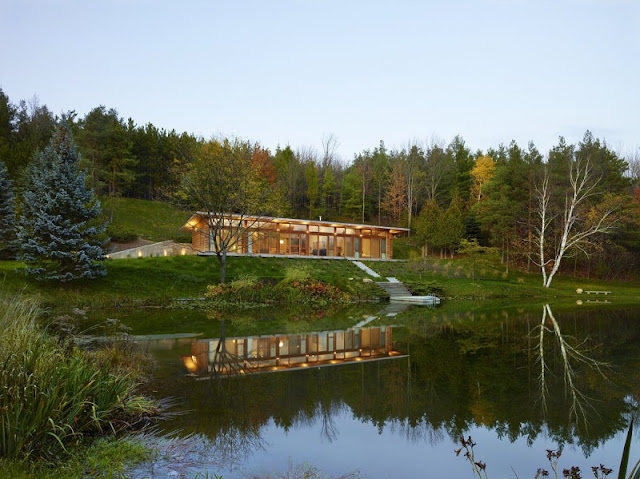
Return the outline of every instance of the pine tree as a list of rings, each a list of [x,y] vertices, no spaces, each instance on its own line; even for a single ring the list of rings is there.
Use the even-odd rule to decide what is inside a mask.
[[[63,117],[47,147],[39,154],[29,179],[29,187],[23,196],[23,209],[18,228],[20,259],[26,263],[26,272],[37,276],[38,280],[55,280],[64,282],[79,278],[93,278],[106,274],[104,265],[96,261],[103,257],[103,234],[106,226],[96,220],[100,214],[100,204],[93,192],[85,186],[85,173],[79,170],[79,159],[69,126]]]
[[[15,200],[11,181],[8,176],[8,171],[4,163],[0,160],[0,258],[9,257],[13,256],[13,249],[15,244],[16,232],[16,215]]]

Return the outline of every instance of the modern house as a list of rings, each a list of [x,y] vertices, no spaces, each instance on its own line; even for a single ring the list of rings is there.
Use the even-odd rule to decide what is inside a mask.
[[[313,220],[271,217],[242,217],[228,215],[229,229],[238,227],[238,221],[244,221],[240,228],[244,231],[241,239],[230,249],[229,253],[239,255],[296,256],[387,260],[393,258],[393,242],[394,236],[408,232],[408,228],[380,226]],[[207,213],[197,211],[181,229],[192,232],[192,248],[203,255],[214,251],[214,238],[209,226]]]

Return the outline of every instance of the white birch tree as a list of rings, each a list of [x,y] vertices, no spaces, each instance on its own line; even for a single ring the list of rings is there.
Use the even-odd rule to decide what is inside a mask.
[[[601,179],[594,178],[592,168],[588,160],[582,160],[578,158],[570,165],[569,178],[569,186],[561,212],[557,215],[552,214],[551,207],[552,186],[550,182],[548,169],[545,168],[544,176],[541,184],[536,186],[537,208],[539,223],[534,229],[533,243],[537,248],[538,263],[543,277],[543,286],[548,288],[559,269],[563,258],[577,249],[589,257],[589,247],[591,238],[599,234],[608,234],[614,229],[616,221],[615,206],[598,210],[591,208],[587,204],[587,199],[599,193],[597,187]],[[554,247],[548,239],[552,223],[556,216],[560,216],[560,224],[559,238]]]

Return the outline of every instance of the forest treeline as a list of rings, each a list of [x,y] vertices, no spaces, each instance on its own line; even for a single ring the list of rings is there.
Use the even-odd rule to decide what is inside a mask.
[[[550,246],[561,241],[566,196],[570,191],[570,170],[576,162],[589,165],[589,181],[594,188],[580,205],[579,221],[588,226],[605,206],[615,213],[616,226],[611,233],[594,235],[574,249],[563,264],[563,271],[605,278],[627,277],[636,271],[640,255],[640,150],[624,157],[587,131],[580,142],[571,145],[562,138],[547,152],[540,152],[532,141],[525,147],[514,142],[485,150],[473,150],[460,135],[447,142],[435,139],[424,142],[410,141],[401,149],[388,149],[383,142],[356,154],[351,161],[344,161],[337,155],[338,141],[333,135],[322,137],[322,148],[280,146],[273,151],[251,142],[251,162],[259,177],[269,183],[274,201],[271,214],[282,216],[358,222],[410,227],[415,244],[428,254],[454,255],[463,239],[476,239],[481,245],[497,247],[504,262],[530,271],[535,270],[534,240],[539,222],[539,189],[546,172],[551,188],[548,216],[551,220],[546,241]],[[98,106],[82,117],[72,112],[68,116],[90,187],[101,196],[180,202],[181,180],[205,143],[218,140],[205,139],[186,132],[162,129],[151,124],[139,125],[132,119],[121,118],[115,109]],[[35,99],[14,104],[0,88],[0,159],[5,163],[18,194],[25,185],[34,156],[48,144],[57,121],[56,115]]]

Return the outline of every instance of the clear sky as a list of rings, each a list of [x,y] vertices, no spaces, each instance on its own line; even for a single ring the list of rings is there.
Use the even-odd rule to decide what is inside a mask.
[[[640,144],[640,0],[467,0],[411,1],[291,0],[221,1],[187,0],[48,0],[0,0],[0,85],[13,102],[36,95],[56,113],[74,109],[82,116],[101,103],[138,122],[204,135],[225,134],[256,140],[273,149],[279,144],[319,146],[323,134],[336,134],[343,159],[384,140],[388,147],[402,147],[410,139],[426,140],[435,135],[447,141],[459,133],[473,149],[485,149],[514,139],[524,146],[532,138],[544,152],[562,135],[575,143],[587,129],[624,152]]]

